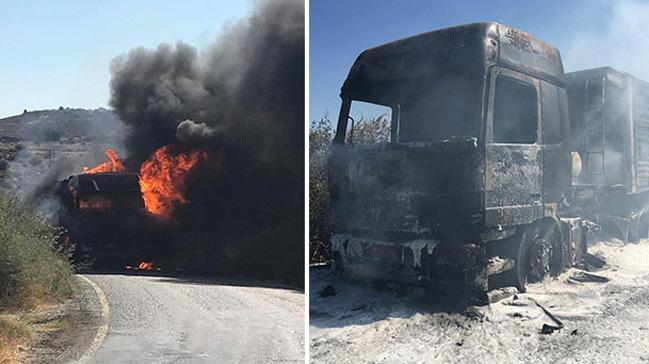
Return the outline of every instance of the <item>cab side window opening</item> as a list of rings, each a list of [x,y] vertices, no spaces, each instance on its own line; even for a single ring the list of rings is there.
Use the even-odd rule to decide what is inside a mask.
[[[347,133],[346,144],[363,145],[385,143],[390,142],[391,136],[392,109],[388,106],[358,101],[352,101],[347,124]]]
[[[532,144],[537,141],[537,135],[536,90],[533,85],[519,80],[508,77],[499,76],[496,81],[495,98],[493,116],[493,143],[502,143]]]

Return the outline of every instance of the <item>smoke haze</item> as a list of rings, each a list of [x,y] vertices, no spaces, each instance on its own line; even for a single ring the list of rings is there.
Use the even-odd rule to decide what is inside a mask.
[[[567,72],[584,69],[605,66],[609,66],[649,81],[649,42],[645,41],[649,30],[649,2],[634,0],[623,0],[621,1],[596,1],[588,2],[586,6],[580,8],[580,19],[576,19],[577,22],[585,25],[581,31],[570,36],[566,49],[561,49]],[[592,19],[604,18],[601,23],[595,23]]]
[[[175,218],[185,227],[176,239],[186,241],[187,259],[200,269],[210,270],[214,267],[222,271],[269,276],[303,278],[304,218],[304,4],[300,0],[258,1],[248,17],[225,29],[221,37],[208,49],[200,50],[181,42],[174,45],[164,44],[153,50],[138,47],[112,61],[111,95],[110,104],[129,128],[125,141],[130,165],[139,165],[161,146],[172,145],[176,151],[181,152],[195,148],[198,142],[208,153],[208,157],[193,170],[187,181],[187,204],[177,209]]]

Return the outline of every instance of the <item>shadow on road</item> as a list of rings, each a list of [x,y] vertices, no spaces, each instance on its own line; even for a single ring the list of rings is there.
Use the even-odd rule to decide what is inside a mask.
[[[225,286],[252,287],[283,289],[292,290],[303,294],[305,289],[288,285],[280,281],[266,280],[253,278],[243,277],[211,276],[194,274],[178,270],[173,271],[157,270],[117,269],[93,269],[82,273],[86,275],[112,275],[133,276],[156,277],[158,282],[181,284],[216,285]]]

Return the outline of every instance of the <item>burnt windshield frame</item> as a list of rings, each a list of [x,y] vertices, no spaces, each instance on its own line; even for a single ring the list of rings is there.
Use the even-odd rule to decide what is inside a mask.
[[[348,140],[347,136],[349,129],[349,119],[353,120],[350,114],[353,101],[387,107],[391,109],[390,120],[389,120],[391,128],[390,134],[390,142],[394,142],[398,128],[398,124],[400,108],[398,104],[394,105],[388,105],[371,101],[366,99],[350,98],[343,98],[336,128],[336,134],[333,141],[333,144],[342,144],[353,145],[354,140]]]
[[[360,97],[342,96],[342,102],[340,110],[334,144],[347,144],[347,135],[349,127],[349,118],[353,101],[373,104],[391,108],[392,113],[390,120],[390,142],[398,143],[438,142],[455,137],[471,137],[479,139],[482,133],[482,112],[484,81],[483,77],[470,77],[470,75],[452,75],[451,77],[459,82],[445,84],[450,87],[441,87],[429,88],[430,83],[439,83],[434,79],[428,78],[416,81],[419,85],[413,86],[412,80],[399,82],[394,88],[394,95],[383,94],[381,102],[376,102],[376,97]],[[409,111],[410,128],[408,135],[404,135],[404,115]],[[424,116],[429,114],[438,115],[432,119]],[[410,104],[401,101],[406,99]]]
[[[421,143],[438,142],[455,138],[480,138],[482,130],[482,111],[484,83],[484,76],[466,72],[449,72],[445,74],[414,80],[410,80],[404,84],[399,100],[400,111],[399,116],[399,127],[397,133],[397,139],[399,143]]]

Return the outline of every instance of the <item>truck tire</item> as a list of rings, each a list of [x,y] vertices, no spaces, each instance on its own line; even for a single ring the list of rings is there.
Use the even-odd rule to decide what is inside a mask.
[[[511,249],[510,253],[515,261],[515,267],[503,273],[506,285],[513,286],[517,288],[519,292],[523,293],[526,291],[526,287],[528,280],[528,273],[527,264],[520,264],[520,262],[524,262],[528,260],[529,252],[529,238],[526,230],[519,238],[515,240],[510,249]]]
[[[537,224],[527,227],[520,237],[514,240],[510,248],[510,255],[515,259],[515,267],[503,273],[505,274],[504,280],[510,285],[515,287],[522,293],[526,291],[526,286],[528,282],[539,282],[543,280],[548,276],[560,270],[561,259],[560,256],[560,249],[561,237],[560,228],[556,222],[550,222]]]

